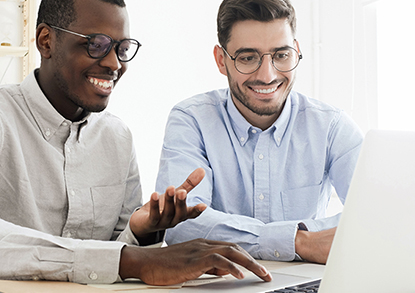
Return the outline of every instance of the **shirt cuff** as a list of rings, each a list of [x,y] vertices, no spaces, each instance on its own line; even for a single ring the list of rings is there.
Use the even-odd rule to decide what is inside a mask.
[[[121,250],[125,245],[125,243],[114,241],[83,240],[75,249],[75,254],[73,278],[73,282],[84,284],[91,283],[112,283],[116,282],[118,278],[120,257],[121,255]]]
[[[128,222],[125,229],[121,232],[117,239],[117,241],[123,242],[128,244],[130,245],[134,245],[138,246],[140,245],[130,227],[129,220]]]
[[[264,225],[261,230],[259,237],[259,244],[260,250],[259,255],[260,259],[268,260],[281,261],[291,261],[295,259],[295,239],[297,231],[297,222],[285,223],[281,226],[279,222],[275,222]]]

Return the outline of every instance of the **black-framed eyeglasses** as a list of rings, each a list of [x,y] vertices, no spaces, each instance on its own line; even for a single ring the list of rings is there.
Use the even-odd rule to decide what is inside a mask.
[[[87,51],[90,57],[94,59],[99,59],[103,58],[108,55],[115,43],[115,48],[118,60],[122,62],[127,62],[132,60],[135,56],[138,50],[141,45],[137,40],[133,39],[124,39],[120,41],[113,40],[110,36],[103,34],[95,34],[85,35],[55,26],[51,25],[49,26],[58,30],[76,35],[88,39],[87,47]]]
[[[272,63],[275,69],[281,72],[288,72],[294,70],[298,65],[301,58],[302,60],[302,54],[295,49],[289,46],[279,48],[279,49],[272,53],[265,53],[261,55],[259,52],[254,49],[243,49],[237,53],[235,57],[231,56],[226,50],[225,48],[221,47],[230,59],[234,61],[234,65],[237,70],[238,71],[243,74],[251,74],[258,70],[262,63],[264,55],[270,55],[272,58]]]

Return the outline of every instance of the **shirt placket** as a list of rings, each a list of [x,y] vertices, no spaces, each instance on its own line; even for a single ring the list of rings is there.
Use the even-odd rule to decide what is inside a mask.
[[[91,198],[88,189],[81,188],[79,184],[79,173],[82,172],[82,156],[79,149],[79,133],[80,129],[78,124],[72,124],[71,127],[70,134],[64,146],[64,155],[65,159],[64,170],[65,185],[68,202],[68,213],[67,220],[62,232],[62,237],[81,238],[85,238],[92,235],[93,211]],[[91,223],[90,227],[88,227],[87,223]]]
[[[255,217],[267,224],[270,220],[269,216],[270,196],[270,187],[269,176],[270,166],[269,149],[270,137],[269,133],[260,133],[255,149],[253,161],[254,161],[254,209]]]

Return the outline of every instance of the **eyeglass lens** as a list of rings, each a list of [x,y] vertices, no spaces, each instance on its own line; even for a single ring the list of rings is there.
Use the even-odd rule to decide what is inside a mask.
[[[102,57],[108,54],[111,49],[114,42],[110,37],[103,34],[98,34],[90,37],[89,42],[88,51],[91,57],[98,58]],[[135,40],[131,39],[126,39],[121,41],[118,45],[116,49],[117,54],[120,61],[130,61],[136,54],[139,47],[139,43]]]
[[[297,51],[293,48],[286,48],[276,51],[272,56],[272,60],[274,67],[278,70],[282,72],[287,72],[293,70],[298,64],[300,59]],[[260,66],[262,62],[262,59],[265,54],[261,56],[258,52],[254,51],[249,51],[247,52],[242,52],[237,55],[234,60],[236,69],[241,72],[247,74],[255,72]]]

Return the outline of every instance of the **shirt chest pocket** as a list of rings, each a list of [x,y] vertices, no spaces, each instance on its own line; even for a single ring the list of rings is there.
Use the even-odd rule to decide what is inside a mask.
[[[283,205],[284,220],[288,221],[291,220],[301,220],[313,218],[314,219],[316,217],[322,184],[317,185],[308,186],[296,189],[289,190],[281,192],[281,197]]]
[[[125,187],[124,183],[119,185],[111,186],[95,187],[91,188],[91,193],[93,208],[94,223],[93,226],[93,233],[92,238],[94,239],[109,240],[119,219],[123,204],[124,198],[124,191]]]

